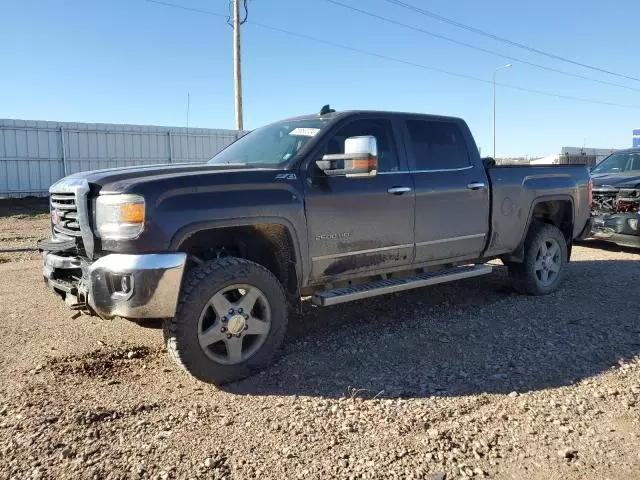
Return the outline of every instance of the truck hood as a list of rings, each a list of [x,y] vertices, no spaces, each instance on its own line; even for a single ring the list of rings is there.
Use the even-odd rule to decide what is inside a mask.
[[[621,173],[617,174],[611,173],[596,173],[591,175],[593,181],[594,187],[610,186],[618,188],[640,188],[640,172],[630,172],[626,173]]]
[[[268,171],[274,169],[261,167],[261,168],[238,165],[216,165],[187,163],[189,164],[155,165],[114,168],[82,172],[70,175],[62,179],[51,187],[51,191],[55,190],[57,185],[65,183],[73,183],[79,181],[87,181],[94,190],[98,190],[102,193],[115,193],[124,191],[136,184],[168,178],[197,175],[197,176],[224,173],[231,174],[235,173],[239,174],[260,171]]]

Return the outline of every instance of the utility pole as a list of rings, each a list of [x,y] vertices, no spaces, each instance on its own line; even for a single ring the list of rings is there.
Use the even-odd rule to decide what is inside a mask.
[[[233,43],[234,53],[234,72],[235,94],[235,110],[236,128],[239,132],[243,130],[242,90],[241,71],[241,51],[240,28],[242,24],[246,21],[246,14],[244,20],[241,20],[240,15],[240,0],[233,0],[233,25],[234,39]],[[245,13],[246,11],[246,2],[245,4]]]
[[[188,91],[187,96],[187,115],[186,119],[187,137],[187,161],[190,161],[190,139],[189,134],[190,134],[189,130],[190,112],[190,94]]]

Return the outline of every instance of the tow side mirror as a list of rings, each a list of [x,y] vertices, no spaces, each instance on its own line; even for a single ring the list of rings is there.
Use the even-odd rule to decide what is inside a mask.
[[[370,177],[376,175],[378,163],[377,146],[376,138],[372,136],[358,136],[346,138],[344,147],[345,153],[341,154],[332,154],[324,155],[321,160],[316,161],[318,166],[327,176],[338,176],[343,175],[347,177]]]

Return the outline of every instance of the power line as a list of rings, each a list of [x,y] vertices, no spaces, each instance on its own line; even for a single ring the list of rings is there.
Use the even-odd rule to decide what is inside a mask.
[[[515,41],[510,40],[472,26],[467,25],[446,17],[399,0],[384,0],[390,3],[435,19],[480,35],[491,38],[494,40],[501,42],[541,55],[588,69],[626,79],[640,82],[640,78],[629,75],[618,73],[598,67],[579,62],[551,53],[540,50]]]
[[[213,12],[196,8],[184,6],[182,5],[171,3],[158,0],[142,0],[146,2],[165,6],[184,10],[218,17],[227,18],[229,17],[226,15]]]
[[[569,72],[528,61],[520,58],[507,55],[464,42],[417,27],[381,16],[366,10],[351,6],[335,0],[323,0],[326,2],[369,16],[385,22],[413,30],[435,38],[443,40],[468,48],[490,54],[494,56],[509,60],[513,62],[517,62],[548,71],[585,80],[635,91],[640,91],[640,89],[583,75]]]
[[[253,25],[274,31],[328,45],[350,51],[394,62],[412,66],[431,71],[487,84],[494,83],[490,80],[437,68],[418,63],[405,60],[357,48],[310,36],[255,22],[247,22]],[[497,82],[496,85],[521,91],[559,98],[595,104],[600,104],[625,108],[640,109],[640,105],[634,105],[622,104],[579,97],[569,96],[541,90],[531,89],[515,85]]]
[[[430,71],[491,85],[493,81],[470,75],[450,71],[374,52],[353,47],[323,39],[291,31],[277,27],[252,21],[248,21],[247,23],[261,28],[331,46],[356,53],[364,54],[368,56],[415,67]],[[503,87],[530,93],[570,100],[594,104],[599,104],[623,108],[640,109],[640,105],[634,105],[622,104],[580,97],[569,96],[546,91],[526,88],[515,85],[497,82],[496,85]],[[190,10],[190,8],[167,2],[162,2],[158,0],[142,0],[153,3],[158,3],[165,6],[180,8]],[[226,18],[226,15],[196,9],[197,12]]]

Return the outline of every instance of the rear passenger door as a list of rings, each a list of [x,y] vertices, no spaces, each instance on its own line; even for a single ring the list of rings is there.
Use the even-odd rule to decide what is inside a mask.
[[[416,244],[415,263],[443,260],[458,260],[476,258],[483,250],[489,228],[489,187],[486,172],[476,152],[473,157],[468,149],[477,148],[465,123],[442,118],[406,117],[404,131],[408,152],[410,168],[414,179],[416,205],[415,238]]]

